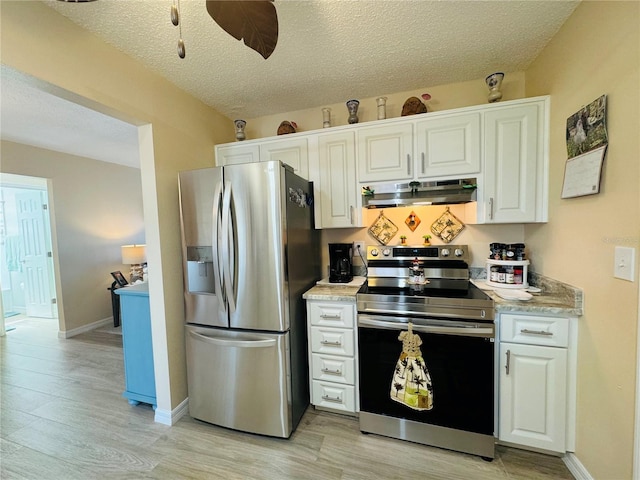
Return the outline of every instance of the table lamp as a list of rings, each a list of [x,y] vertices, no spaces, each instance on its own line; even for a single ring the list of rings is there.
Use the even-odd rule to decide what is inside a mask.
[[[131,265],[130,272],[130,282],[132,284],[138,280],[143,280],[143,269],[142,264],[146,263],[146,245],[137,245],[127,245],[121,246],[122,263]]]

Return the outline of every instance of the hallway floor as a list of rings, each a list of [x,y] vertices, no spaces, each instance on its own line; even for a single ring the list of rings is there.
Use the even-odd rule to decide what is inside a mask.
[[[238,432],[210,425],[185,417],[172,427],[155,423],[153,408],[144,405],[130,406],[121,394],[124,389],[122,348],[122,336],[98,329],[66,340],[57,338],[57,321],[29,318],[13,324],[16,328],[0,339],[1,398],[0,409],[0,478],[5,479],[187,479],[362,479],[542,479],[556,480],[573,478],[560,458],[498,446],[494,462],[486,462],[478,457],[358,432],[358,420],[308,409],[299,427],[289,440],[270,438]]]

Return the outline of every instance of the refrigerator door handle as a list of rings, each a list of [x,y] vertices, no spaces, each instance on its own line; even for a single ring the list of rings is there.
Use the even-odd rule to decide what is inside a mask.
[[[276,339],[243,340],[227,339],[199,334],[193,331],[189,330],[189,334],[195,338],[195,339],[203,341],[207,343],[219,346],[228,347],[255,348],[266,348],[273,347],[276,343]]]
[[[223,253],[225,261],[223,265],[224,281],[224,287],[230,312],[235,312],[236,306],[234,292],[234,286],[232,282],[232,274],[231,270],[234,260],[232,257],[232,246],[233,238],[229,238],[233,233],[231,222],[231,197],[232,193],[231,182],[225,182],[225,186],[224,191],[222,207],[222,231]]]
[[[222,267],[220,254],[219,235],[221,226],[220,223],[220,198],[222,195],[222,183],[220,182],[216,187],[214,195],[214,200],[212,212],[212,249],[214,278],[214,285],[215,293],[219,295],[223,301],[219,302],[220,310],[226,314],[226,301],[224,301],[225,293],[222,288]]]

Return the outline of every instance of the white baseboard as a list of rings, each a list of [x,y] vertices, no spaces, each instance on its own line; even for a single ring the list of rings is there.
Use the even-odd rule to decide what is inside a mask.
[[[567,467],[575,478],[577,480],[595,480],[584,466],[579,460],[574,453],[569,452],[562,458]]]
[[[69,330],[63,331],[58,331],[58,338],[70,338],[79,334],[87,332],[101,327],[105,325],[113,323],[113,317],[109,317],[104,319],[96,321],[86,325]]]
[[[156,407],[154,421],[162,424],[171,426],[178,422],[183,416],[187,414],[188,410],[188,397],[180,403],[176,408],[170,411],[168,410],[162,410]]]

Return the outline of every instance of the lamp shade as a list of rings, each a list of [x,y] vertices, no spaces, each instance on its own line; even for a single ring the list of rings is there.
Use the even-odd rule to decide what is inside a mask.
[[[146,263],[146,245],[125,245],[121,247],[122,263],[131,265],[138,264]]]

